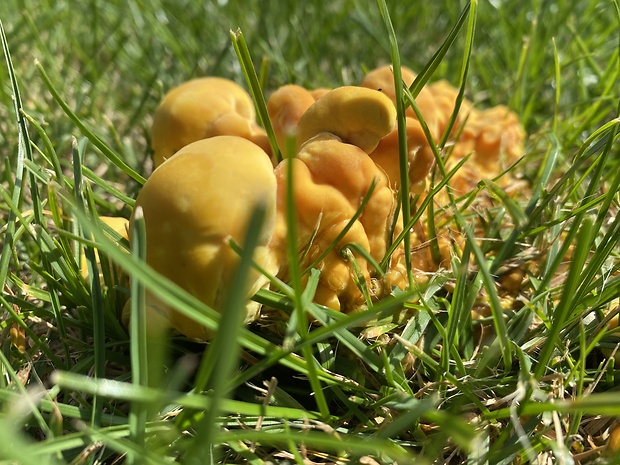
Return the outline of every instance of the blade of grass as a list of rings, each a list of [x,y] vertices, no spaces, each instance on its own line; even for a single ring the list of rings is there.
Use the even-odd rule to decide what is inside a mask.
[[[414,81],[409,87],[409,90],[414,98],[416,97],[429,80],[444,59],[447,53],[452,47],[458,35],[466,22],[469,15],[471,3],[468,1],[461,12],[461,13],[455,24],[441,46],[429,61],[422,69]]]
[[[465,88],[470,65],[473,47],[473,42],[475,34],[477,15],[477,0],[470,0],[468,3],[469,7],[468,22],[465,46],[464,57],[460,77],[459,90],[454,103],[454,107],[439,145],[444,148],[455,124],[464,98]]]
[[[287,141],[286,156],[285,209],[285,216],[287,228],[287,238],[286,242],[289,276],[290,282],[293,292],[294,317],[297,322],[297,332],[302,339],[308,334],[305,301],[303,297],[302,278],[298,254],[297,235],[297,215],[294,199],[293,178],[294,163],[292,162],[294,151],[294,139],[290,136]],[[302,354],[307,363],[309,381],[316,400],[317,407],[324,418],[329,417],[329,409],[318,374],[323,371],[319,362],[314,358],[312,347],[306,345],[302,350]]]
[[[278,447],[282,447],[290,443],[295,444],[304,444],[310,448],[317,448],[321,450],[330,450],[336,453],[345,453],[355,458],[363,455],[380,456],[384,455],[403,463],[417,463],[417,457],[392,440],[384,440],[356,434],[340,434],[315,431],[279,431],[277,435],[267,431],[243,430],[221,432],[216,439],[221,442],[227,442],[233,440],[253,441]]]
[[[592,238],[592,220],[589,218],[585,218],[580,227],[574,254],[569,271],[569,273],[564,284],[561,298],[559,303],[554,312],[550,327],[547,334],[546,341],[538,357],[537,363],[534,370],[534,375],[538,380],[542,377],[548,367],[548,364],[554,352],[558,346],[562,342],[559,337],[561,331],[564,327],[569,314],[571,304],[574,294],[578,287],[579,283],[579,276],[586,262],[590,249],[590,245]]]
[[[396,35],[387,5],[385,0],[378,0],[378,5],[383,22],[389,39],[396,100],[398,139],[399,151],[400,183],[401,211],[404,225],[408,225],[410,221],[411,215],[409,197],[409,166],[407,143],[405,108],[403,96],[403,83],[400,56]],[[409,234],[405,234],[403,238],[405,262],[408,284],[410,288],[414,288],[414,283],[411,258],[411,238]]]
[[[140,184],[144,184],[146,179],[130,167],[114,152],[96,135],[92,132],[70,108],[57,91],[50,78],[38,60],[36,60],[35,65],[49,91],[68,117],[103,155],[115,165],[121,169],[125,173]]]
[[[146,387],[108,379],[95,379],[91,377],[70,372],[56,371],[52,376],[52,382],[60,388],[88,394],[131,402],[154,402],[162,399],[171,405],[176,405],[199,410],[207,410],[213,407],[214,400],[211,395],[178,392],[159,388]],[[223,413],[229,413],[250,416],[263,416],[291,420],[320,419],[319,413],[295,408],[268,405],[222,398],[217,408]],[[76,418],[84,418],[84,416],[72,406],[60,405],[63,414]],[[116,424],[120,423],[119,417],[107,416]],[[42,401],[41,406],[46,410],[52,406]],[[14,399],[16,394],[6,394],[7,399]],[[122,424],[128,427],[126,418]],[[0,396],[4,396],[4,392],[0,391]]]
[[[138,386],[149,386],[148,372],[149,362],[147,348],[146,296],[144,286],[138,280],[134,280],[131,285],[130,330],[130,347],[132,384]],[[145,445],[145,431],[148,411],[146,405],[142,402],[135,402],[131,404],[129,418],[130,440],[142,449]],[[146,261],[146,231],[142,211],[139,207],[134,213],[132,224],[132,251],[138,260]],[[127,462],[131,465],[142,462],[140,455],[129,454]]]
[[[505,370],[509,371],[512,364],[512,344],[509,338],[504,317],[504,313],[497,291],[496,285],[490,270],[490,266],[476,240],[474,233],[473,226],[465,228],[464,232],[481,274],[484,285],[489,297],[494,327],[502,356]],[[456,209],[453,214],[458,217],[462,215]],[[465,220],[461,217],[461,223],[465,225]]]
[[[29,141],[26,125],[21,111],[22,103],[13,65],[9,49],[3,24],[0,20],[0,38],[11,84],[16,121],[18,129],[18,148],[17,157],[14,170],[15,176],[13,184],[13,190],[11,198],[15,208],[19,209],[24,195],[25,183],[24,174],[25,176],[24,161],[28,157],[27,148]],[[4,289],[7,277],[10,257],[15,245],[16,214],[16,210],[12,209],[8,212],[7,224],[4,233],[2,252],[0,254],[0,289]]]
[[[459,332],[464,333],[465,325],[468,323],[467,318],[471,313],[471,308],[468,304],[467,300],[468,288],[471,288],[468,270],[471,251],[471,246],[468,241],[463,250],[460,260],[453,258],[453,264],[452,269],[456,276],[456,281],[454,290],[452,295],[451,308],[448,314],[448,321],[446,325],[445,338],[442,348],[441,355],[441,367],[443,372],[450,372],[450,354],[454,351],[458,351],[459,339]]]
[[[278,145],[273,128],[267,110],[264,96],[262,92],[262,87],[257,75],[243,34],[240,29],[235,32],[230,31],[230,36],[240,64],[249,86],[257,111],[259,119],[267,134],[276,164],[282,161],[282,154]]]
[[[98,262],[93,248],[86,246],[84,252],[86,257],[90,281],[92,304],[91,308],[93,325],[94,354],[95,358],[94,374],[95,378],[103,378],[105,373],[105,326],[103,302],[101,286],[99,275]],[[77,208],[86,213],[86,205],[84,197],[84,190],[81,171],[83,155],[85,148],[85,139],[79,144],[74,138],[73,145],[74,191]],[[91,420],[91,425],[96,426],[100,425],[103,408],[102,400],[97,397],[93,398],[93,416]],[[86,237],[90,237],[90,227],[88,223],[81,223],[80,225]]]
[[[245,316],[247,288],[254,251],[258,245],[266,213],[266,207],[259,203],[255,208],[250,218],[244,240],[241,258],[223,306],[222,314],[227,316],[221,319],[215,337],[204,358],[197,376],[199,384],[211,387],[212,404],[196,428],[196,439],[185,456],[185,463],[199,465],[204,464],[214,451],[218,455],[218,444],[215,440],[218,429],[217,418],[220,412],[218,407],[227,395],[227,381],[232,375],[238,361],[240,353],[240,347],[238,343],[239,335]],[[199,385],[198,390],[203,387]]]
[[[2,351],[0,351],[0,364],[6,372],[13,388],[19,395],[19,402],[13,403],[12,407],[16,412],[5,412],[10,419],[11,413],[15,414],[19,412],[24,418],[13,418],[16,422],[21,423],[27,416],[26,411],[32,415],[41,429],[42,432],[47,438],[54,437],[54,433],[46,422],[37,405],[36,398],[40,396],[44,391],[41,386],[35,389],[31,388],[31,392],[29,393],[21,380]]]

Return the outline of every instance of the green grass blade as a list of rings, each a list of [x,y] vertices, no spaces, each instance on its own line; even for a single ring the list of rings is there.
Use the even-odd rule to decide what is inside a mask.
[[[40,74],[50,92],[56,101],[61,107],[65,113],[80,130],[102,154],[129,176],[140,184],[144,184],[146,179],[130,167],[115,153],[96,135],[92,132],[70,108],[68,104],[64,101],[56,89],[47,73],[38,61],[34,64]]]
[[[23,195],[25,178],[24,161],[27,156],[26,147],[28,143],[28,136],[25,123],[23,121],[23,116],[20,111],[21,107],[21,100],[17,83],[14,69],[9,51],[3,24],[0,20],[0,37],[12,87],[14,107],[18,130],[18,151],[14,171],[15,175],[13,185],[13,192],[11,198],[15,208],[19,209]],[[16,210],[9,210],[4,236],[2,251],[0,255],[0,289],[4,289],[8,272],[9,262],[15,241],[16,219]]]
[[[203,417],[196,429],[197,439],[185,456],[185,463],[200,465],[206,462],[218,445],[215,439],[218,430],[217,417],[220,413],[218,406],[227,395],[227,381],[232,375],[238,361],[240,353],[240,347],[238,343],[238,336],[245,317],[247,288],[248,280],[254,253],[258,243],[266,213],[265,206],[258,203],[249,221],[243,244],[243,252],[221,312],[225,317],[221,319],[216,335],[205,356],[198,377],[199,383],[210,386],[212,402],[211,407],[205,412]],[[199,390],[204,386],[198,386]]]
[[[580,227],[574,256],[571,263],[568,276],[563,287],[562,296],[558,305],[554,312],[550,327],[548,330],[546,341],[537,360],[534,372],[534,376],[539,380],[548,368],[548,364],[555,350],[562,342],[559,337],[560,333],[564,327],[569,316],[572,299],[579,285],[579,277],[590,251],[590,246],[592,238],[592,220],[586,217]]]
[[[255,103],[259,119],[263,126],[267,134],[273,154],[274,161],[278,163],[282,161],[282,154],[277,142],[273,128],[267,111],[265,99],[262,91],[262,87],[255,70],[243,33],[239,29],[236,32],[230,31],[230,35],[236,53],[249,86],[251,94]]]
[[[466,23],[470,10],[470,3],[468,0],[457,20],[439,49],[422,69],[414,81],[409,88],[409,90],[414,97],[416,97],[429,80],[444,59],[447,53],[452,47],[459,33]]]
[[[146,298],[144,286],[136,279],[131,285],[130,330],[130,346],[132,383],[137,386],[149,386],[149,375],[148,371],[149,363],[147,348],[147,329]],[[147,406],[141,402],[134,402],[131,406],[129,417],[130,440],[141,448],[145,447],[145,431],[148,411]],[[146,258],[146,231],[142,211],[139,207],[134,213],[132,224],[132,251],[137,259],[144,262]],[[129,454],[127,462],[131,465],[142,462],[140,455]]]
[[[83,250],[86,257],[91,289],[94,349],[95,360],[94,375],[97,378],[103,378],[105,373],[105,324],[102,292],[97,259],[93,248],[88,246]],[[82,175],[81,171],[83,154],[85,147],[85,139],[80,145],[74,140],[73,146],[74,192],[77,208],[85,213],[87,208],[84,196],[84,188],[82,184]],[[103,408],[102,401],[96,397],[93,400],[93,416],[90,424],[96,426],[100,425]],[[90,231],[91,227],[86,223],[81,223],[82,229],[86,237],[90,237]]]
[[[389,40],[392,66],[394,77],[394,83],[396,99],[397,121],[399,153],[401,211],[404,225],[409,225],[411,214],[409,196],[409,177],[405,106],[403,94],[404,85],[402,77],[401,62],[397,39],[388,8],[385,0],[378,0],[378,4],[380,12]],[[410,289],[414,287],[411,258],[411,238],[409,234],[405,234],[403,238],[406,272]]]
[[[454,104],[455,105],[441,140],[440,144],[441,148],[445,146],[455,124],[464,98],[465,90],[471,59],[473,47],[473,42],[475,34],[477,15],[477,0],[471,0],[468,2],[469,8],[468,21],[464,57],[460,78],[459,89]]]

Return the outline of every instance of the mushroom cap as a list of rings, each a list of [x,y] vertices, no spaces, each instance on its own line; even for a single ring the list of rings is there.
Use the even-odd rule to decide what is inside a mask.
[[[396,103],[396,98],[394,82],[394,76],[392,70],[392,65],[384,65],[371,71],[366,74],[360,83],[361,88],[362,87],[379,90],[387,96],[392,102]],[[414,82],[416,75],[411,69],[405,66],[401,66],[401,75],[404,83],[408,88]]]
[[[396,94],[393,74],[391,65],[386,65],[368,72],[361,82],[360,86],[381,91],[396,105]],[[415,100],[434,137],[437,137],[436,130],[436,116],[434,106],[434,100],[432,95],[428,88],[424,87],[420,91]],[[405,86],[410,87],[416,78],[416,74],[409,68],[405,66],[401,66],[401,76]],[[406,110],[406,117],[417,118],[413,108],[409,107]]]
[[[251,97],[241,86],[230,80],[214,77],[207,77],[190,80],[176,87],[167,93],[155,112],[153,122],[151,141],[155,166],[159,166],[163,161],[191,142],[218,135],[237,135],[253,141],[265,149],[266,137],[263,130],[255,124],[255,109]],[[218,123],[218,119],[225,115],[233,115],[233,117]]]
[[[321,87],[323,88],[319,88],[313,89],[309,91],[312,96],[313,96],[315,100],[317,100],[322,97],[330,91],[333,89],[331,88]]]
[[[382,138],[394,128],[396,121],[396,110],[392,102],[381,92],[361,87],[344,86],[329,91],[308,108],[299,121],[298,125],[297,144],[298,149],[308,140],[323,132],[334,134],[344,142],[355,145],[367,153],[372,152]]]
[[[266,219],[259,237],[259,245],[255,253],[255,261],[264,266],[270,267],[270,259],[266,246],[271,237],[275,222],[276,182],[269,156],[255,144],[237,136],[218,136],[189,144],[157,168],[144,185],[136,201],[136,207],[142,207],[145,222],[147,242],[147,264],[216,310],[220,308],[231,283],[238,263],[238,257],[228,244],[229,237],[241,244],[244,237],[249,219],[258,202],[263,202],[267,210]],[[191,320],[159,303],[160,307],[173,327],[190,337],[206,340],[210,335],[208,331]],[[258,272],[253,272],[248,287],[251,296],[264,282]],[[256,318],[255,313],[247,318]]]
[[[302,116],[306,111],[316,100],[310,92],[301,86],[295,85],[285,85],[276,90],[269,98],[266,105],[269,116],[281,151],[285,150],[287,136],[295,133],[298,123]]]

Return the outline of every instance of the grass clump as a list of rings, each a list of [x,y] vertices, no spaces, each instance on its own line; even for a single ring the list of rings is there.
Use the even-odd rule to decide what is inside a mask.
[[[620,14],[617,1],[483,2],[428,2],[418,5],[363,1],[155,3],[149,7],[138,2],[8,2],[0,15],[6,66],[0,67],[0,151],[5,154],[0,171],[0,283],[2,287],[0,329],[0,462],[5,463],[365,463],[620,463],[606,440],[620,414],[618,401],[617,332],[609,324],[618,313],[619,275],[618,163]],[[287,82],[313,87],[358,83],[368,69],[399,61],[420,73],[411,88],[399,88],[398,120],[425,84],[445,78],[457,86],[459,103],[466,97],[481,108],[504,103],[518,114],[528,135],[523,158],[504,175],[523,186],[516,195],[498,179],[481,182],[469,194],[448,196],[447,208],[435,210],[433,196],[447,195],[446,181],[457,171],[448,163],[449,140],[433,141],[438,170],[427,201],[410,204],[406,190],[401,199],[406,224],[414,225],[424,214],[436,221],[428,230],[450,226],[465,238],[446,264],[420,286],[409,273],[410,286],[349,315],[313,303],[319,272],[293,265],[292,279],[253,297],[270,309],[261,323],[241,328],[145,265],[141,223],[137,220],[133,246],[99,220],[104,215],[130,217],[136,194],[152,170],[148,144],[151,116],[165,90],[194,76],[217,75],[248,84],[261,111],[261,96]],[[145,332],[143,292],[147,289],[198,323],[219,331],[213,343],[201,344],[176,335],[150,340]],[[242,257],[238,289],[249,267],[252,241],[238,246]],[[122,324],[122,306],[130,292],[132,297],[130,330]],[[237,286],[231,292],[228,315],[240,309]]]

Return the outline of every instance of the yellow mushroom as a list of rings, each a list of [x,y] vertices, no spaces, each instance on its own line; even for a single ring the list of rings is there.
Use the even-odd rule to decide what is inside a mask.
[[[396,121],[396,110],[390,99],[380,92],[362,87],[344,86],[328,92],[307,109],[299,121],[297,128],[297,147],[300,148],[306,141],[323,132],[331,133],[340,138],[343,142],[355,145],[367,153],[373,152],[381,139],[393,129]]]
[[[389,227],[394,211],[395,199],[385,174],[372,160],[368,154],[394,126],[396,117],[394,105],[380,92],[357,87],[345,87],[332,90],[316,101],[302,116],[298,125],[298,149],[296,157],[280,163],[275,170],[278,183],[278,228],[270,246],[283,263],[285,236],[284,218],[288,163],[293,163],[293,199],[298,213],[299,225],[297,241],[299,250],[307,250],[302,258],[302,269],[314,264],[322,272],[314,301],[338,310],[352,311],[364,304],[364,297],[352,279],[353,270],[340,253],[340,248],[349,243],[356,243],[377,260],[381,260],[387,249]],[[354,221],[346,234],[327,255],[315,264],[352,219],[374,181],[376,186],[361,215]],[[368,268],[367,262],[361,255],[354,253],[363,279],[369,288],[375,271]],[[283,276],[287,271],[284,265],[280,270]]]
[[[316,99],[309,91],[302,87],[297,85],[285,85],[276,90],[270,97],[267,102],[267,109],[274,131],[277,141],[282,152],[286,151],[286,140],[289,135],[294,135],[299,121],[308,108],[314,103]]]
[[[157,167],[165,160],[191,142],[220,135],[234,135],[253,141],[269,154],[271,149],[265,131],[256,124],[254,104],[250,96],[241,86],[230,80],[214,77],[206,77],[188,81],[178,86],[167,93],[154,114],[151,142],[154,163]]]
[[[391,65],[386,65],[368,72],[361,82],[359,86],[382,91],[395,105],[396,103],[396,94],[394,81],[394,77]],[[428,88],[424,87],[420,91],[415,100],[434,138],[439,137],[438,126],[438,122],[439,116],[435,109],[434,99]],[[401,66],[401,75],[404,85],[408,87],[414,82],[416,75],[412,70],[404,66]],[[406,117],[418,119],[412,107],[407,107],[406,112]]]
[[[293,163],[293,198],[298,214],[299,225],[297,240],[299,250],[307,249],[301,263],[303,270],[314,263],[337,237],[353,217],[374,180],[376,185],[365,209],[346,234],[316,266],[322,272],[315,298],[316,302],[338,310],[351,311],[364,304],[363,296],[353,281],[351,267],[340,254],[341,247],[349,243],[356,243],[378,260],[382,259],[387,247],[387,232],[394,209],[394,197],[385,175],[359,147],[345,143],[332,134],[324,133],[305,143],[297,157],[285,160],[277,166],[275,171],[278,182],[278,211],[281,219],[284,215],[284,208],[288,163]],[[375,270],[369,270],[365,258],[355,255],[365,280],[370,287],[370,278]],[[281,230],[280,235],[275,236],[271,247],[283,249],[285,231]],[[282,266],[281,271],[286,274],[286,269]]]
[[[242,138],[234,136],[218,136],[188,144],[158,167],[144,185],[137,198],[135,207],[143,210],[147,241],[146,261],[153,268],[214,309],[219,310],[228,291],[238,263],[238,256],[228,244],[229,238],[242,244],[249,218],[258,202],[263,202],[268,210],[254,258],[261,266],[272,269],[272,263],[267,246],[273,232],[276,210],[276,180],[269,156],[258,146]],[[211,335],[208,330],[159,301],[155,296],[147,294],[148,308],[157,310],[172,327],[191,338],[206,339]],[[253,271],[248,286],[248,297],[254,294],[266,281],[258,272]],[[249,303],[246,322],[258,319],[258,304]]]
[[[108,227],[122,238],[127,239],[128,237],[129,222],[127,219],[120,217],[115,217],[101,216],[99,218],[103,224]],[[80,265],[80,270],[84,279],[88,279],[89,275],[88,266],[86,257],[82,253]],[[117,266],[110,266],[111,275],[118,278],[121,282],[125,276],[121,268]],[[96,249],[95,251],[95,255],[98,267],[100,267],[99,255]],[[100,268],[99,277],[100,275],[100,281],[103,282],[103,273]]]

